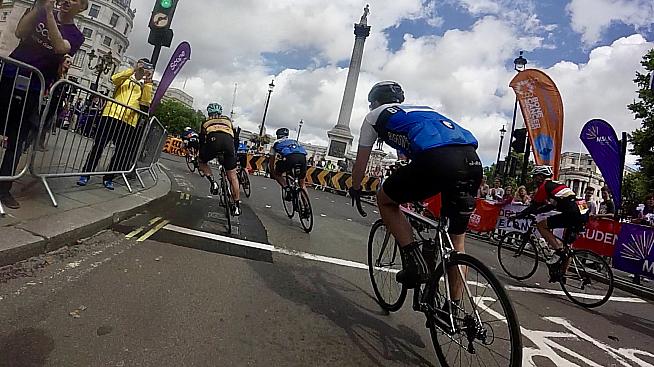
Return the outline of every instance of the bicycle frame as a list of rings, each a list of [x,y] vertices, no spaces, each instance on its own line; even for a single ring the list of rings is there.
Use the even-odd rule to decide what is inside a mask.
[[[442,267],[446,293],[446,301],[452,304],[452,296],[450,288],[450,281],[447,266],[450,257],[455,251],[450,237],[447,231],[449,227],[449,220],[444,216],[437,222],[416,213],[404,207],[400,207],[401,210],[408,218],[411,224],[411,219],[419,221],[436,230],[438,239],[437,255],[441,260],[439,264],[432,271],[430,275],[430,281],[425,285],[414,289],[413,302],[413,309],[422,313],[433,312],[426,300],[426,287],[434,286],[434,275],[436,268]],[[456,329],[453,312],[449,311],[449,325],[441,325],[436,322],[439,328],[448,333]],[[469,286],[466,280],[466,277],[461,267],[457,267],[458,272],[463,284],[464,291],[463,293],[468,295],[468,298],[472,298]],[[481,318],[476,307],[474,311],[478,323],[482,323]],[[441,321],[437,317],[436,321]],[[432,241],[435,239],[431,239],[427,241]]]

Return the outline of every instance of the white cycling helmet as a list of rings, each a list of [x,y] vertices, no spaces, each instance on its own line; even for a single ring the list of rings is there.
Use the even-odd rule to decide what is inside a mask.
[[[183,130],[186,131],[190,131],[191,129],[191,127],[187,127]]]
[[[546,177],[552,177],[553,175],[553,170],[551,166],[545,165],[540,165],[542,166],[537,166],[532,170],[531,175],[533,176],[538,175],[542,175]]]

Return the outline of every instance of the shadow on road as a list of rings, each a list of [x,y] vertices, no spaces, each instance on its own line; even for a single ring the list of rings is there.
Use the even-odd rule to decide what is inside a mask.
[[[270,272],[269,264],[251,263],[253,268],[274,292],[292,302],[310,307],[312,312],[325,316],[335,325],[345,331],[354,345],[375,365],[386,366],[390,362],[396,362],[404,365],[423,366],[434,366],[431,362],[423,357],[414,347],[425,348],[425,344],[415,331],[405,326],[393,327],[374,314],[380,315],[379,310],[372,310],[358,303],[348,296],[348,293],[365,294],[372,298],[370,294],[345,278],[317,267],[295,266],[277,262],[275,272]]]
[[[54,350],[55,344],[53,339],[43,329],[27,328],[12,332],[0,341],[0,367],[37,367],[45,365],[49,355]]]

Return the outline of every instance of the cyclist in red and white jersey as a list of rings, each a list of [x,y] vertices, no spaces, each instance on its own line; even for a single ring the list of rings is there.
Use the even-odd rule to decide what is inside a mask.
[[[552,180],[553,171],[551,166],[536,166],[532,172],[534,180],[538,187],[530,206],[515,216],[515,219],[523,218],[531,214],[539,214],[554,210],[560,213],[539,221],[537,224],[537,228],[541,235],[547,242],[550,248],[555,249],[555,254],[548,262],[549,265],[555,264],[563,259],[563,245],[552,232],[553,229],[562,228],[576,230],[582,230],[587,220],[588,209],[583,200],[578,200],[574,191],[562,183]]]

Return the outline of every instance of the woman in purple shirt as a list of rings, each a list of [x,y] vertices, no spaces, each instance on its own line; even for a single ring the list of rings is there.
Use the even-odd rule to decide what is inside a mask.
[[[19,44],[9,56],[14,59],[30,65],[38,69],[43,74],[46,88],[58,79],[58,70],[65,55],[74,55],[79,49],[84,41],[84,37],[73,21],[75,16],[88,8],[88,0],[57,0],[58,10],[54,10],[55,0],[37,0],[33,8],[25,13],[17,26],[15,33],[20,40]],[[14,175],[20,157],[21,147],[28,137],[30,131],[39,128],[39,99],[42,86],[39,78],[28,70],[19,68],[11,64],[5,64],[0,79],[0,129],[7,138],[8,143],[0,168],[0,178]],[[12,182],[0,182],[0,202],[9,208],[16,209],[21,206],[10,193]]]

